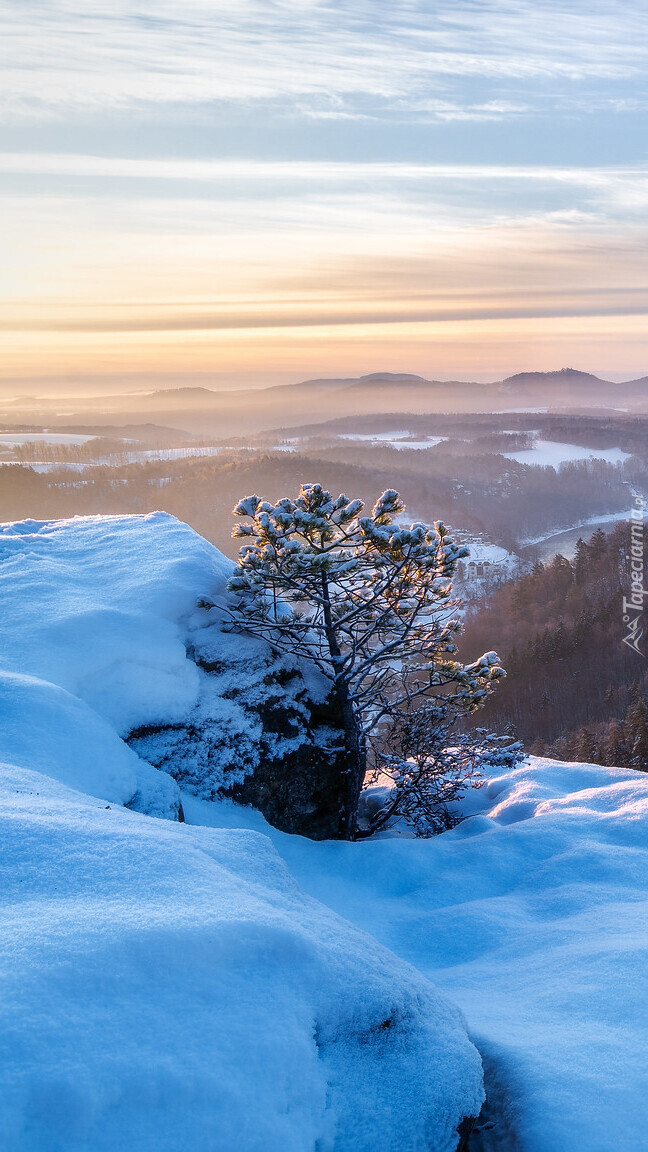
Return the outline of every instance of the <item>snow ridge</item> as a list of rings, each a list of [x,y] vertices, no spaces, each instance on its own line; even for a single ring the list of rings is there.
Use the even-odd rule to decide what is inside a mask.
[[[427,1147],[454,1152],[460,1119],[479,1110],[483,1098],[481,1064],[460,1013],[415,969],[301,890],[267,836],[246,828],[201,827],[140,814],[175,817],[180,791],[170,776],[147,765],[120,737],[134,726],[187,720],[203,698],[202,674],[186,653],[190,635],[196,644],[197,600],[224,583],[232,565],[191,530],[164,514],[4,526],[0,534],[1,670],[0,863],[0,969],[4,990],[0,1006],[0,1145],[5,1152],[173,1152],[188,1148],[210,1152],[373,1152],[378,1142],[388,1152]],[[231,805],[202,802],[184,792],[181,800],[193,811],[236,812]],[[238,823],[261,818],[238,808]],[[209,646],[219,633],[208,625]]]

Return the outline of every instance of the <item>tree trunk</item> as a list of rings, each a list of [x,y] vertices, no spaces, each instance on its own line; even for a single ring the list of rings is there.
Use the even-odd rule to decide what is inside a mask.
[[[349,840],[355,837],[359,799],[366,771],[366,751],[356,712],[350,697],[348,682],[344,673],[343,660],[332,615],[327,575],[323,570],[321,577],[325,631],[328,646],[335,675],[334,699],[339,709],[340,725],[344,733],[347,764],[346,773],[345,805],[343,821]]]
[[[366,752],[353,705],[349,697],[347,682],[343,680],[336,685],[336,694],[339,702],[341,723],[345,739],[345,749],[347,760],[344,823],[346,828],[348,838],[353,839],[356,831],[359,800],[366,771]]]

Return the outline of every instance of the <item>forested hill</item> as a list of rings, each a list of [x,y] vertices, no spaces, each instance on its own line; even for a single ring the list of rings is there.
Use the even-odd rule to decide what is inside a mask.
[[[161,508],[182,519],[228,554],[237,554],[231,542],[231,508],[244,496],[255,491],[272,500],[297,490],[304,479],[321,482],[326,488],[364,499],[370,507],[379,492],[395,486],[405,501],[410,516],[427,521],[440,519],[467,533],[487,533],[493,542],[512,551],[529,539],[570,528],[584,520],[621,511],[627,503],[628,483],[643,488],[648,485],[647,463],[635,456],[620,466],[596,459],[575,460],[556,468],[527,465],[500,454],[480,439],[469,444],[456,438],[427,450],[398,450],[391,446],[356,442],[287,451],[254,450],[224,451],[216,457],[161,459],[137,463],[84,464],[79,459],[59,465],[52,461],[46,472],[35,471],[39,464],[0,468],[0,520],[64,518],[75,515],[142,513]],[[509,434],[506,448],[516,448]]]
[[[463,652],[492,647],[498,650],[509,675],[478,717],[478,722],[502,729],[510,724],[531,751],[572,759],[648,769],[648,728],[646,722],[648,687],[648,660],[623,642],[627,630],[623,618],[623,598],[630,590],[630,525],[619,523],[609,535],[597,530],[587,541],[580,540],[572,562],[559,555],[549,564],[536,563],[531,573],[500,587],[484,605],[468,617],[462,642]]]

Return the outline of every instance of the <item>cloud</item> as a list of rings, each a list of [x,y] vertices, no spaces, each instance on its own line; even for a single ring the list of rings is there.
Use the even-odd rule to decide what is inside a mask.
[[[405,350],[443,329],[458,350],[490,332],[552,331],[629,333],[642,340],[638,316],[646,305],[648,170],[645,164],[604,163],[606,157],[643,157],[639,118],[648,106],[645,1],[562,0],[182,0],[4,0],[0,20],[5,66],[0,77],[3,198],[0,203],[12,276],[2,318],[17,374],[113,363],[116,372],[169,356],[177,367],[191,348],[193,370],[202,371],[226,345],[239,365],[291,362],[292,346],[322,356],[339,331],[341,346]],[[455,157],[465,163],[395,162],[402,157]],[[520,156],[569,162],[522,165]],[[12,151],[19,132],[25,152]],[[587,116],[595,131],[580,132]]]
[[[473,181],[477,180],[547,182],[555,181],[568,184],[597,187],[626,182],[648,182],[648,165],[592,166],[497,164],[445,164],[386,161],[362,161],[225,159],[207,160],[133,158],[78,153],[24,152],[0,152],[0,172],[12,174],[68,175],[175,181],[214,181],[248,179],[288,181],[300,180],[329,181],[337,185],[347,180],[387,178],[397,181],[411,181],[432,179]]]
[[[263,331],[300,328],[337,328],[351,326],[376,326],[381,328],[391,325],[464,323],[468,321],[629,316],[644,316],[648,308],[648,287],[632,298],[619,301],[596,298],[595,294],[577,301],[564,299],[560,292],[555,300],[532,299],[528,302],[512,301],[478,305],[466,303],[461,306],[432,306],[413,308],[328,310],[321,308],[308,311],[295,309],[283,313],[257,311],[208,313],[204,311],[172,313],[167,310],[145,313],[135,308],[128,316],[120,315],[85,318],[77,314],[74,318],[62,319],[51,316],[45,319],[0,320],[0,331],[19,333],[154,333]]]
[[[541,233],[546,227],[578,230],[598,223],[632,228],[648,207],[648,166],[562,166],[503,164],[429,164],[333,161],[156,159],[61,153],[0,153],[0,174],[5,175],[6,199],[20,212],[27,196],[34,197],[35,178],[44,202],[75,201],[78,213],[101,212],[101,205],[111,201],[111,214],[146,233],[157,229],[223,231],[238,227],[258,234],[273,228],[285,231],[355,232],[358,236],[373,234],[380,249],[380,230],[398,235],[417,233],[426,227],[450,231],[467,226],[483,228],[522,224]]]
[[[36,116],[73,107],[124,108],[141,104],[282,101],[321,110],[321,98],[332,96],[342,102],[337,114],[365,116],[364,102],[378,98],[413,110],[432,95],[448,100],[467,116],[482,103],[516,114],[519,103],[495,91],[484,101],[464,90],[467,81],[482,80],[492,89],[513,81],[518,87],[588,80],[637,81],[648,58],[643,0],[628,0],[613,9],[608,0],[590,0],[586,17],[578,0],[539,2],[535,0],[375,0],[313,0],[296,3],[259,0],[186,0],[181,7],[170,0],[126,0],[107,6],[94,0],[72,3],[61,0],[46,4],[9,0],[4,5],[5,66],[0,89],[9,116],[21,110]]]

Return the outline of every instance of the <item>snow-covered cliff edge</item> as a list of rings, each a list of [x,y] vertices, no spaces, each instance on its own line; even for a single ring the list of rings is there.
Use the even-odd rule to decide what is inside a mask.
[[[266,835],[246,829],[214,829],[150,817],[172,816],[182,793],[170,776],[146,764],[121,738],[134,728],[184,726],[206,702],[203,672],[186,651],[192,631],[213,637],[215,625],[196,613],[197,600],[223,584],[231,564],[186,526],[160,513],[148,517],[90,518],[57,523],[5,526],[0,535],[0,762],[0,901],[0,972],[4,986],[0,1009],[0,1145],[5,1152],[234,1152],[365,1152],[429,1148],[454,1152],[460,1120],[479,1111],[482,1098],[481,1063],[460,1014],[421,974],[301,890]],[[212,720],[235,740],[237,723],[248,746],[255,742],[244,701],[221,699],[211,683]],[[214,813],[220,806],[182,792],[183,800]],[[238,662],[239,690],[245,671]]]
[[[120,738],[138,725],[181,730],[207,701],[202,670],[191,658],[191,644],[220,644],[218,629],[194,605],[226,579],[229,563],[185,526],[161,515],[8,526],[0,535],[0,725],[1,875],[0,1146],[10,1152],[183,1152],[186,1147],[205,1152],[454,1152],[457,1122],[481,1102],[479,1061],[458,1014],[429,982],[462,1009],[494,1083],[495,1147],[537,1152],[627,1152],[642,1147],[648,1122],[646,960],[648,956],[648,775],[639,772],[534,759],[466,797],[461,826],[429,841],[386,838],[361,843],[313,842],[275,831],[252,809],[218,802],[146,764]],[[236,698],[217,721],[230,733],[250,718]],[[172,816],[179,797],[188,823],[144,815]]]
[[[76,699],[76,712],[85,703],[136,750],[140,759],[131,758],[129,782],[119,800],[147,813],[177,813],[179,795],[167,773],[185,789],[207,800],[227,792],[261,809],[274,824],[288,831],[300,830],[319,838],[336,834],[340,818],[336,791],[341,775],[342,741],[326,699],[326,687],[316,673],[288,657],[277,657],[262,641],[225,632],[223,612],[198,608],[201,598],[222,598],[233,563],[186,525],[163,512],[144,516],[81,517],[66,521],[7,525],[0,531],[0,587],[10,608],[0,620],[0,645],[4,653],[0,668],[41,679],[40,693],[59,687]],[[142,761],[163,769],[157,776]],[[125,750],[114,753],[125,764]]]

